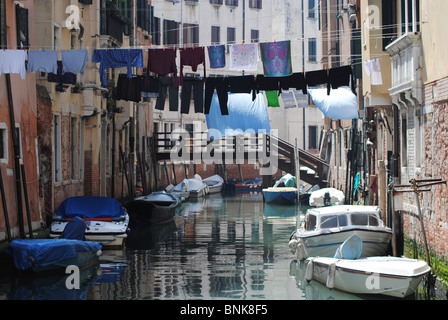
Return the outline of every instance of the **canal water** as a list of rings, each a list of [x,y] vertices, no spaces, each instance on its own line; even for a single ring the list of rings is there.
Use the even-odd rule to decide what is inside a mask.
[[[249,194],[236,196],[209,195],[194,202],[185,202],[177,209],[176,218],[167,223],[156,225],[143,224],[131,225],[131,230],[123,250],[104,250],[98,266],[81,271],[81,288],[69,290],[66,285],[67,274],[41,277],[24,276],[12,270],[0,270],[0,300],[153,300],[337,300],[392,299],[384,296],[354,295],[336,290],[329,290],[323,285],[314,281],[308,283],[305,279],[306,266],[296,261],[288,246],[289,237],[296,227],[296,220],[305,214],[306,208],[295,206],[280,206],[263,204],[262,194]],[[426,299],[422,296],[414,295],[408,299]]]

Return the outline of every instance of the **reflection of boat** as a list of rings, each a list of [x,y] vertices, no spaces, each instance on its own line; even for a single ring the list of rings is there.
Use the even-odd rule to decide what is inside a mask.
[[[149,250],[153,248],[156,244],[162,241],[172,235],[177,229],[176,224],[174,219],[169,220],[169,221],[155,225],[151,224],[137,224],[132,228],[126,241],[126,248],[133,250]]]
[[[364,244],[363,246],[362,257],[375,256],[379,256],[387,254],[392,234],[391,229],[384,226],[381,217],[381,212],[378,207],[370,206],[356,206],[345,205],[341,206],[333,206],[321,208],[312,208],[307,210],[304,222],[291,236],[289,245],[293,252],[297,254],[299,260],[305,259],[311,256],[333,257],[335,251],[346,239],[355,234],[361,238]]]
[[[345,196],[343,192],[333,188],[324,188],[311,192],[309,199],[309,205],[311,206],[320,207],[334,205],[340,205],[344,204]]]
[[[139,218],[143,218],[148,220],[152,223],[158,223],[169,220],[173,218],[175,214],[175,209],[180,205],[181,201],[179,198],[165,191],[155,192],[143,197],[138,198],[132,201],[127,202],[125,205],[126,208],[131,217]]]
[[[171,190],[168,191],[174,195],[182,196],[186,199],[190,198],[196,198],[204,196],[208,193],[208,187],[203,181],[201,177],[197,174],[195,174],[193,179],[185,179]]]
[[[89,228],[85,233],[85,237],[89,241],[99,242],[104,247],[121,247],[127,235],[129,220],[129,216],[120,202],[112,198],[92,196],[82,196],[78,197],[70,197],[63,201],[57,210],[50,228],[50,238],[59,238],[68,222],[73,218],[77,216],[82,218],[87,221]]]
[[[31,270],[35,272],[62,270],[71,265],[75,265],[80,269],[98,262],[98,257],[101,253],[101,245],[95,242],[66,239],[19,239],[11,242],[8,247],[6,252],[12,257],[15,267],[20,270]]]
[[[208,186],[210,195],[211,194],[215,193],[219,193],[221,192],[224,185],[224,180],[221,176],[217,175],[215,175],[204,179],[203,178],[203,182]]]
[[[318,257],[309,259],[306,275],[306,280],[310,281],[313,279],[324,284],[329,288],[334,288],[352,293],[361,294],[381,294],[390,296],[403,298],[415,293],[422,278],[431,270],[425,261],[396,257],[369,257],[357,260]]]
[[[264,201],[267,203],[272,203],[288,205],[295,204],[297,196],[297,188],[287,187],[269,187],[271,188],[264,189],[262,190],[263,194]]]
[[[297,206],[287,206],[275,204],[264,204],[263,209],[263,216],[266,218],[281,218],[294,217],[294,218],[297,216],[298,208]]]
[[[235,194],[249,193],[256,192],[260,192],[262,188],[262,186],[263,180],[256,177],[256,178],[239,183],[235,183],[234,190],[235,188]]]

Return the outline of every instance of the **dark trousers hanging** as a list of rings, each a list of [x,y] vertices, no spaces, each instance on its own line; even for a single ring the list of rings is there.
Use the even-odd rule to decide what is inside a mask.
[[[188,114],[189,112],[191,99],[193,94],[195,113],[204,113],[204,80],[201,78],[187,77],[183,77],[183,82],[181,98],[181,114]]]
[[[205,114],[209,114],[213,96],[215,88],[217,93],[219,101],[222,116],[223,115],[229,115],[227,104],[228,104],[228,89],[227,82],[224,77],[210,77],[206,79],[205,88]]]
[[[173,78],[169,77],[160,77],[160,89],[155,108],[158,110],[164,110],[165,105],[165,101],[168,93],[169,97],[169,111],[178,111],[179,103],[179,95],[178,91],[175,86]]]

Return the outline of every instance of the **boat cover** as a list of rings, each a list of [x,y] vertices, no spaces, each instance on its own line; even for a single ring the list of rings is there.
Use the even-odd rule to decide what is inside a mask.
[[[107,218],[118,217],[126,214],[126,213],[120,202],[112,198],[107,197],[89,196],[81,196],[79,197],[71,197],[64,200],[56,211],[60,215],[64,218],[71,218],[77,216],[85,218]]]
[[[75,217],[69,221],[64,228],[64,229],[60,237],[62,239],[70,239],[84,241],[86,240],[85,234],[86,228],[87,226],[85,221],[80,217]]]
[[[224,180],[221,176],[217,175],[214,175],[207,178],[203,179],[203,181],[206,185],[210,186],[219,185],[217,184],[221,184],[225,181]]]
[[[290,174],[288,173],[279,179],[274,185],[274,187],[279,187],[280,184],[283,184],[280,186],[285,187],[290,187],[295,188],[296,186],[296,178]]]
[[[194,178],[192,179],[185,179],[174,188],[173,191],[175,192],[194,191],[202,189],[205,185],[201,180]]]
[[[35,265],[38,266],[47,266],[57,262],[75,257],[78,252],[84,252],[97,251],[101,250],[102,246],[95,242],[74,240],[70,239],[19,239],[11,242],[5,252],[12,257],[16,267],[21,270],[26,270]],[[31,256],[34,262],[31,261]]]

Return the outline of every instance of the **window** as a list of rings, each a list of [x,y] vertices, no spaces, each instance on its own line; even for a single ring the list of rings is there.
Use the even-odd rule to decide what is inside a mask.
[[[251,30],[251,42],[254,43],[258,43],[259,41],[259,30]]]
[[[237,7],[238,5],[238,0],[226,0],[225,3],[228,6]]]
[[[183,31],[183,44],[186,45],[198,45],[199,43],[199,25],[195,24],[184,24]]]
[[[338,215],[338,221],[339,227],[347,226],[348,222],[347,224],[347,217],[344,213],[343,215]]]
[[[7,127],[6,123],[0,123],[0,163],[5,164],[9,163],[8,162],[8,140]]]
[[[317,60],[317,51],[316,42],[316,38],[310,38],[308,41],[308,60],[311,62],[316,62]]]
[[[404,34],[408,32],[420,32],[420,0],[400,0],[400,14],[401,22],[400,20],[401,29],[401,33]]]
[[[62,182],[62,171],[61,154],[62,156],[61,147],[61,116],[59,115],[54,115],[53,122],[54,120],[53,126],[53,130],[54,138],[53,136],[54,154],[54,181],[57,182]]]
[[[254,9],[262,9],[262,0],[249,0],[249,8]]]
[[[311,214],[310,214],[306,216],[305,225],[305,229],[308,231],[312,231],[316,229],[316,216]]]
[[[0,47],[5,47],[7,43],[6,34],[6,29],[7,31],[6,24],[6,0],[0,0]]]
[[[403,167],[407,167],[407,160],[408,156],[407,152],[408,146],[407,139],[408,141],[407,130],[407,119],[405,114],[402,114],[401,129],[401,145],[402,163]]]
[[[318,133],[317,135],[318,127],[316,126],[309,126],[309,140],[308,149],[317,149],[318,145]]]
[[[316,0],[308,0],[308,18],[316,18],[315,9]]]
[[[365,226],[369,225],[368,224],[368,215],[366,214],[352,214],[351,217],[351,221],[352,225]]]
[[[24,49],[28,48],[30,44],[29,39],[28,13],[28,9],[23,8],[21,4],[16,4],[16,21],[17,43],[17,47],[20,49]]]
[[[330,228],[334,228],[338,227],[338,221],[337,216],[333,215],[334,216],[325,216],[321,218],[321,223],[320,227],[321,229]]]
[[[379,226],[379,222],[377,217],[373,215],[369,215],[369,226]]]
[[[220,27],[218,26],[212,26],[211,29],[211,43],[215,45],[220,43]]]
[[[155,45],[160,45],[161,43],[161,33],[160,26],[161,28],[160,18],[154,16],[153,29],[151,32],[152,38],[152,43]]]
[[[216,5],[221,5],[223,4],[223,0],[210,0],[210,3]]]
[[[78,124],[78,119],[75,117],[71,117],[70,130],[71,135],[70,138],[70,142],[71,162],[70,175],[72,180],[76,180],[78,177],[78,140],[78,135],[79,131]]]
[[[227,44],[235,43],[236,39],[236,29],[232,27],[228,27],[227,30]]]
[[[179,31],[180,23],[177,22],[172,20],[164,20],[164,39],[163,41],[164,45],[178,45],[179,43]]]

